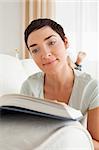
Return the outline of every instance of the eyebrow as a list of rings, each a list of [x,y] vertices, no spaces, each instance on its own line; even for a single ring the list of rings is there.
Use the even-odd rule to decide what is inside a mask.
[[[54,35],[52,35],[47,37],[43,40],[45,41],[54,36],[57,37]]]
[[[54,36],[57,37],[54,35],[52,35],[47,37],[43,40],[45,41],[49,39]],[[29,48],[32,47],[37,46],[37,44],[31,44],[29,47]]]

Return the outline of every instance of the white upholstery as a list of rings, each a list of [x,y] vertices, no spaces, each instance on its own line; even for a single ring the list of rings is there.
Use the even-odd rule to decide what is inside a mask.
[[[10,93],[18,93],[20,89],[21,85],[26,78],[26,76],[21,65],[20,61],[14,57],[7,55],[0,54],[0,95]]]
[[[58,120],[44,118],[42,117],[33,117],[29,115],[22,115],[18,114],[20,115],[7,115],[4,118],[0,119],[0,149],[3,150],[94,150],[91,138],[89,134],[84,128],[80,126],[79,122],[71,121],[67,122]]]
[[[64,122],[52,119],[50,119],[38,117],[23,115],[16,116],[12,114],[12,115],[4,117],[0,117],[0,150],[53,150],[84,150],[93,150],[93,146],[91,137],[87,131],[82,127],[81,127],[80,123],[76,122]],[[19,60],[16,58],[11,56],[0,54],[0,95],[6,94],[9,93],[19,93],[22,84],[27,77],[32,74],[38,71],[40,71],[35,64],[31,59],[23,60]]]
[[[11,56],[3,54],[0,54],[0,95],[11,93],[19,93],[20,91],[21,86],[25,79],[30,75],[34,73],[35,73],[40,70],[33,61],[32,59],[28,59],[20,60],[18,58]]]

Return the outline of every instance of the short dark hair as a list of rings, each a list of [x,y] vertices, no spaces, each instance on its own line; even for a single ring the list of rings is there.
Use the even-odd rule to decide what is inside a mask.
[[[28,46],[27,42],[28,38],[28,36],[29,36],[31,32],[35,31],[45,26],[49,26],[51,28],[56,32],[59,34],[63,41],[64,41],[64,39],[65,35],[64,30],[61,25],[54,21],[50,19],[46,18],[38,18],[40,19],[36,19],[31,22],[26,29],[24,33],[24,35],[25,43],[28,49],[29,49]]]

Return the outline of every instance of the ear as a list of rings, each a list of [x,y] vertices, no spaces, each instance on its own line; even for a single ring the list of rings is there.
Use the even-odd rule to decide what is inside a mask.
[[[67,37],[64,37],[64,42],[66,50],[69,46],[69,45]]]

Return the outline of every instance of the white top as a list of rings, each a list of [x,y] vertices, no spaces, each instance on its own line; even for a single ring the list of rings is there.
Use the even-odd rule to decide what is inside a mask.
[[[74,84],[71,96],[70,97],[69,103],[68,105],[76,109],[82,110],[81,111],[84,116],[88,110],[98,107],[99,107],[99,84],[97,80],[93,79],[92,79],[90,75],[80,71],[74,70],[75,78]],[[21,94],[43,98],[44,98],[43,88],[44,82],[44,74],[43,72],[39,72],[29,77],[23,84],[21,90]]]

